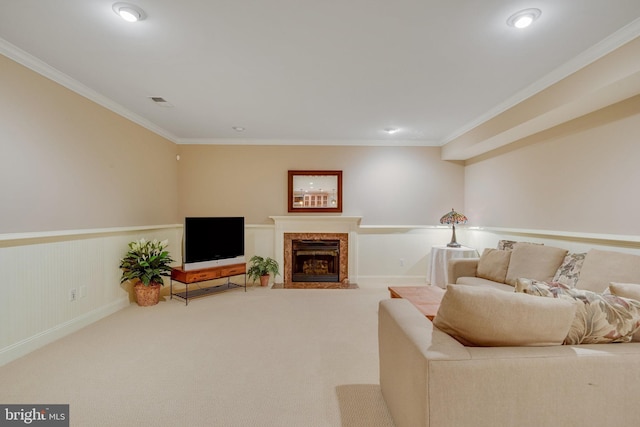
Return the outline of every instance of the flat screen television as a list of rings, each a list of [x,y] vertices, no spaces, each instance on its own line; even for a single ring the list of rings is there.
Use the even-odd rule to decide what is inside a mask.
[[[184,237],[183,242],[184,246],[183,271],[193,270],[241,263],[245,262],[244,253],[244,217],[186,217],[184,225]]]

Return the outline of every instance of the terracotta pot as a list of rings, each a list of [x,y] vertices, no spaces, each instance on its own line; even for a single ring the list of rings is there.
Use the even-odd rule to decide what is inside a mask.
[[[161,285],[154,283],[146,286],[140,282],[133,286],[135,291],[136,296],[136,300],[139,306],[150,306],[158,304],[159,300],[160,290]]]
[[[262,275],[264,276],[260,276],[260,282],[261,286],[265,287],[268,286],[270,275]]]

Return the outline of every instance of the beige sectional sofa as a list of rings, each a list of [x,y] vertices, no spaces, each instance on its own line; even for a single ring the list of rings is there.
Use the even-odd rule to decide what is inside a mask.
[[[640,342],[616,344],[547,345],[538,343],[502,346],[467,346],[437,327],[441,312],[431,323],[406,299],[390,299],[379,302],[379,331],[380,382],[382,393],[397,427],[564,426],[640,426],[640,407],[635,400],[640,392]],[[498,252],[493,259],[485,257],[483,266],[479,259],[452,260],[448,275],[461,285],[452,286],[445,296],[483,288],[489,297],[504,295],[517,303],[523,300],[541,302],[533,297],[513,292],[519,275],[538,280],[560,279],[577,287],[601,293],[613,282],[640,284],[640,256],[591,249],[587,254],[570,254],[559,248],[524,244],[515,246],[509,255]],[[503,308],[518,313],[519,308],[490,303],[480,307],[485,320],[502,316]],[[521,318],[516,317],[497,328],[524,333],[538,326],[517,321],[528,317],[524,311]],[[509,258],[506,266],[500,256]],[[510,291],[507,295],[494,289]]]
[[[593,249],[584,254],[571,254],[564,249],[535,244],[519,243],[510,251],[495,249],[485,249],[481,258],[453,259],[448,263],[448,276],[450,283],[488,286],[513,292],[516,278],[523,278],[545,281],[558,281],[569,284],[578,288],[602,293],[609,286],[609,282],[640,283],[640,257],[631,254]],[[504,263],[505,253],[510,255],[506,260],[506,266],[497,260],[499,254],[503,255],[502,262]],[[488,256],[489,265],[484,269],[481,261]],[[504,279],[500,281],[500,269],[504,268]],[[572,261],[574,265],[573,270],[571,265]],[[576,269],[575,264],[579,264]]]

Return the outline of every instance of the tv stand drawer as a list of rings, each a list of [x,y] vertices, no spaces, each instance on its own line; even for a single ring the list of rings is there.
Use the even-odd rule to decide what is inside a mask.
[[[179,282],[186,283],[192,283],[216,279],[221,277],[219,269],[193,270],[195,271],[184,271],[177,269],[173,269],[171,273],[171,279]]]
[[[191,274],[187,273],[187,281],[192,282],[203,281],[215,279],[221,277],[221,273],[218,269],[217,271],[213,271],[195,272]]]
[[[171,272],[171,279],[183,283],[193,283],[211,280],[226,277],[245,274],[246,270],[246,263],[237,264],[226,266],[215,267],[204,269],[185,271],[181,268],[173,268]]]
[[[221,267],[221,273],[222,277],[240,275],[242,275],[246,273],[246,264],[238,264],[234,265]]]

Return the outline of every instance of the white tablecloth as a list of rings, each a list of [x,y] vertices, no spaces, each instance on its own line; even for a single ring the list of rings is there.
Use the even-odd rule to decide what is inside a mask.
[[[448,283],[447,264],[449,259],[460,258],[472,258],[479,257],[478,253],[475,249],[463,246],[456,248],[455,248],[444,245],[440,246],[432,246],[429,270],[429,284],[445,288]]]

